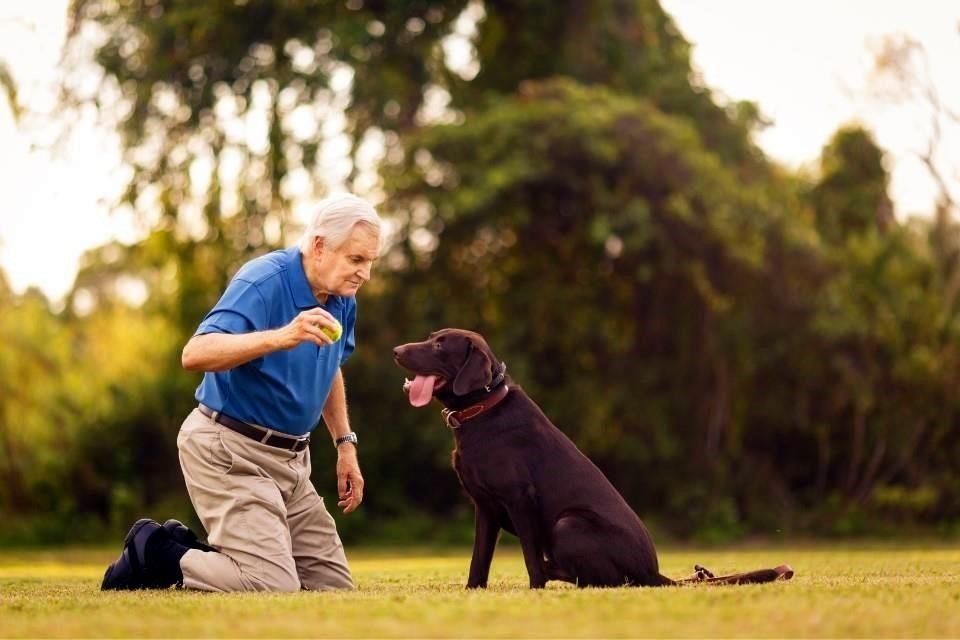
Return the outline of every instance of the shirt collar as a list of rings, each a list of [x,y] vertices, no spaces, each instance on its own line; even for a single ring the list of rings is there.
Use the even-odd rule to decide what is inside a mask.
[[[285,250],[288,262],[288,272],[290,276],[290,282],[295,304],[302,309],[313,308],[319,306],[329,308],[337,306],[340,302],[340,296],[329,295],[326,302],[322,306],[315,296],[307,279],[303,266],[302,255],[299,247],[295,246]]]
[[[289,248],[285,251],[288,262],[288,272],[290,275],[290,283],[293,295],[294,301],[298,308],[312,308],[318,306],[319,302],[313,293],[306,276],[303,266],[302,257],[299,247],[294,246]]]

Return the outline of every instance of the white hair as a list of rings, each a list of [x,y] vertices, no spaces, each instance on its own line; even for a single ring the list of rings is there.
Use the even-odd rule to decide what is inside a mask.
[[[326,248],[336,250],[344,243],[355,225],[360,224],[367,224],[380,236],[382,245],[382,221],[374,208],[366,201],[350,193],[342,193],[327,197],[317,205],[312,220],[305,230],[299,247],[304,254],[310,251],[315,237],[322,237]]]

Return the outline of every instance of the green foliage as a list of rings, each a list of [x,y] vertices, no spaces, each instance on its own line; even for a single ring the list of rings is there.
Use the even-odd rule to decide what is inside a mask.
[[[887,193],[888,174],[883,165],[882,152],[877,146],[869,132],[859,127],[846,127],[837,132],[823,150],[821,165],[822,176],[812,191],[811,199],[817,213],[818,227],[826,240],[833,243],[841,242],[850,235],[861,233],[870,228],[885,230],[893,224],[893,210],[891,201]]]
[[[629,0],[625,2],[591,2],[536,0],[523,1],[500,0],[484,2],[485,17],[479,27],[475,45],[480,63],[477,76],[467,81],[453,73],[447,79],[454,106],[470,113],[498,96],[515,95],[529,81],[542,81],[561,74],[583,84],[604,86],[619,94],[645,97],[665,112],[686,118],[701,135],[706,145],[725,161],[739,166],[744,177],[765,173],[761,155],[749,141],[748,132],[762,123],[755,106],[745,101],[722,108],[715,103],[710,90],[699,83],[691,72],[690,46],[657,0]]]
[[[71,519],[82,513],[107,522],[123,497],[124,486],[142,490],[161,479],[154,474],[141,478],[139,471],[170,467],[155,458],[155,442],[143,428],[145,420],[163,404],[157,396],[167,368],[160,365],[174,346],[175,333],[163,316],[145,317],[140,310],[123,305],[100,309],[94,314],[79,319],[54,316],[42,295],[30,292],[21,297],[6,296],[0,327],[4,347],[0,352],[0,472],[4,489],[0,497],[4,511],[22,518],[41,513],[60,521],[60,537]]]

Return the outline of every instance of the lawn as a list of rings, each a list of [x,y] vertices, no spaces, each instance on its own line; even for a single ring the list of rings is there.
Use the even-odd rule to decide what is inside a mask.
[[[180,591],[103,594],[97,590],[105,564],[116,554],[113,550],[0,551],[0,637],[375,637],[379,638],[444,637],[618,638],[626,637],[960,637],[960,548],[943,544],[916,546],[867,544],[831,546],[755,547],[718,550],[667,549],[661,552],[661,571],[673,577],[687,576],[697,561],[721,573],[789,562],[798,573],[792,582],[733,587],[688,586],[679,588],[582,590],[551,583],[545,591],[528,591],[521,557],[515,548],[501,549],[494,561],[490,590],[466,592],[463,588],[470,550],[426,551],[355,550],[350,557],[359,589],[351,593],[249,594],[209,594]]]

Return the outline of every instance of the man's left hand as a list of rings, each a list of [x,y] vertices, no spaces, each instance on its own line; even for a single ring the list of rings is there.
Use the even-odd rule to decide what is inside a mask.
[[[345,443],[338,447],[337,475],[339,500],[338,505],[347,515],[358,508],[362,501],[363,497],[364,481],[359,466],[356,447],[350,443]]]

